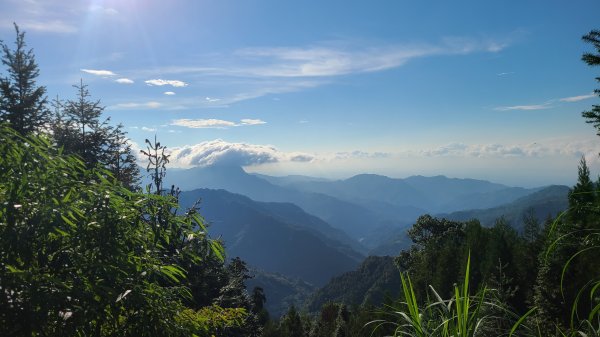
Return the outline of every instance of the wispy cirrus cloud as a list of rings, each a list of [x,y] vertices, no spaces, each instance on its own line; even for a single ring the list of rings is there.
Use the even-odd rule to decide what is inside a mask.
[[[436,43],[406,44],[389,45],[383,46],[373,45],[364,47],[350,42],[340,41],[303,47],[256,47],[240,49],[234,52],[232,56],[218,62],[212,67],[181,66],[160,68],[160,72],[174,74],[190,74],[194,73],[212,76],[227,76],[260,78],[271,77],[328,77],[346,75],[355,73],[376,72],[398,67],[415,58],[442,55],[463,55],[478,52],[486,52],[495,53],[504,49],[509,45],[508,41],[454,37],[447,37]]]
[[[167,91],[163,93],[164,95],[171,96],[176,95],[176,93],[171,91]]]
[[[238,123],[235,122],[217,119],[178,119],[172,121],[170,125],[191,128],[213,128],[222,129],[231,127],[257,125],[266,124],[266,122],[259,119],[243,119]]]
[[[110,7],[105,7],[98,5],[94,5],[89,8],[89,10],[92,12],[98,13],[111,16],[114,16],[119,14],[119,11],[114,8]]]
[[[510,39],[497,39],[449,37],[440,39],[436,42],[386,44],[374,43],[370,41],[356,41],[342,40],[325,42],[302,46],[276,47],[253,47],[240,49],[228,54],[214,54],[198,57],[199,66],[193,64],[161,67],[137,71],[137,77],[158,77],[145,82],[149,85],[161,85],[184,86],[188,83],[194,83],[196,88],[201,88],[209,77],[211,86],[205,90],[218,93],[218,97],[204,96],[206,102],[201,102],[198,96],[191,104],[196,106],[223,106],[268,95],[301,91],[335,82],[337,77],[384,71],[400,67],[414,59],[437,56],[458,56],[476,53],[498,53],[509,46]],[[168,80],[157,76],[178,77],[182,80]],[[203,82],[193,82],[202,78]],[[189,106],[182,102],[179,106]]]
[[[495,110],[501,111],[522,110],[526,111],[533,110],[540,110],[547,109],[552,107],[549,102],[548,103],[531,105],[524,105],[506,106],[496,107]]]
[[[91,5],[86,1],[43,0],[5,0],[0,5],[0,29],[12,29],[12,22],[17,22],[22,31],[44,33],[67,34],[77,33],[82,16],[89,14],[114,17],[120,13],[115,8],[96,5]]]
[[[159,102],[154,101],[150,101],[148,102],[132,102],[120,103],[113,105],[109,106],[110,109],[118,110],[135,109],[156,109],[161,107],[163,105]]]
[[[152,80],[147,80],[144,82],[148,85],[153,86],[160,86],[169,85],[175,87],[184,87],[188,85],[187,83],[179,80],[174,80],[154,79],[150,79]]]
[[[51,20],[43,19],[36,20],[32,19],[21,19],[23,20],[18,20],[20,29],[23,31],[29,31],[45,33],[50,33],[69,34],[74,33],[78,31],[78,29],[75,25],[60,19],[49,19]],[[11,21],[5,21],[5,23],[0,24],[0,27],[7,28],[12,27]]]
[[[546,109],[553,108],[555,104],[560,103],[569,103],[576,102],[596,97],[598,97],[598,95],[594,93],[589,93],[591,94],[586,94],[561,98],[557,98],[551,99],[542,104],[522,105],[506,106],[502,106],[494,108],[494,110],[501,111],[522,110],[526,111],[531,110],[541,110]]]
[[[88,69],[80,69],[82,72],[97,76],[101,76],[105,77],[116,76],[117,74],[112,71],[108,70]]]
[[[559,99],[559,101],[564,102],[576,102],[592,98],[597,97],[598,97],[598,95],[594,93],[589,93],[591,94],[587,94],[576,96],[567,97]]]

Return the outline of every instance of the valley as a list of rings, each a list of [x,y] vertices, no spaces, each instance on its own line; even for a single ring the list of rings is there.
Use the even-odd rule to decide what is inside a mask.
[[[246,173],[241,167],[223,166],[209,166],[200,168],[169,170],[166,179],[167,184],[181,188],[180,201],[182,208],[189,207],[199,200],[199,209],[208,225],[211,236],[223,241],[229,258],[239,257],[255,270],[255,278],[248,281],[248,286],[264,288],[267,298],[267,307],[273,315],[280,316],[291,303],[300,308],[317,308],[327,300],[320,295],[331,291],[340,277],[348,277],[366,267],[361,263],[377,257],[396,256],[411,246],[407,231],[421,214],[429,214],[459,221],[479,219],[483,226],[492,227],[497,219],[503,218],[518,231],[522,231],[524,217],[530,215],[540,222],[556,215],[567,208],[568,186],[556,186],[530,188],[512,187],[481,180],[417,176],[399,179],[365,173],[341,181],[303,176],[286,176],[278,177]],[[389,276],[392,264],[388,258],[386,277],[393,277],[381,285],[381,273],[372,281],[363,278],[364,290],[343,290],[356,292],[351,296],[329,298],[355,305],[361,304],[372,295],[378,300],[398,282],[397,275]]]

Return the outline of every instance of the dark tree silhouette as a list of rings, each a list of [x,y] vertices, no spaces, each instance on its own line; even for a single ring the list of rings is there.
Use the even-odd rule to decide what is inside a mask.
[[[16,33],[15,50],[11,49],[8,45],[0,40],[1,58],[2,64],[7,67],[7,77],[0,77],[0,122],[8,123],[12,129],[23,135],[46,128],[50,114],[46,107],[45,86],[36,86],[36,79],[40,73],[32,49],[27,50],[24,32],[20,32],[18,26],[14,24]]]

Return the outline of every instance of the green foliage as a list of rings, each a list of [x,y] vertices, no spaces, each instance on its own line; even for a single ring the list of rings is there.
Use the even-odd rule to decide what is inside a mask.
[[[592,30],[587,34],[582,37],[583,41],[592,45],[596,49],[592,52],[583,53],[582,57],[583,61],[590,66],[596,66],[600,65],[600,30]],[[598,136],[600,133],[600,105],[593,105],[591,110],[585,111],[581,115],[586,118],[586,122],[592,124],[596,128]],[[600,94],[600,89],[596,89],[595,92],[596,94]],[[595,78],[600,83],[600,76]]]
[[[25,33],[20,31],[17,25],[14,24],[16,34],[15,49],[13,50],[6,44],[0,40],[1,58],[2,64],[7,67],[7,77],[0,77],[0,123],[7,123],[21,135],[25,135],[35,131],[39,131],[45,128],[49,118],[49,112],[46,107],[45,87],[41,86],[37,86],[35,81],[39,74],[39,70],[32,51],[26,49],[25,37]]]
[[[383,326],[390,325],[394,327],[393,336],[411,336],[424,337],[437,336],[448,337],[452,336],[459,337],[472,337],[486,334],[499,335],[503,332],[494,328],[502,325],[503,317],[498,315],[488,315],[489,311],[506,310],[498,306],[488,289],[482,288],[473,296],[470,292],[470,255],[467,259],[465,274],[461,285],[454,285],[453,294],[450,299],[444,300],[433,287],[430,287],[430,299],[421,305],[417,299],[417,295],[410,277],[404,274],[401,276],[404,301],[382,308],[387,318],[370,322],[374,329],[378,329]]]
[[[113,126],[109,125],[110,118],[101,121],[101,115],[104,109],[99,100],[92,100],[87,86],[81,80],[79,85],[73,85],[76,89],[76,99],[63,103],[57,98],[52,103],[54,110],[54,116],[50,124],[53,137],[58,146],[62,147],[65,153],[78,155],[90,169],[98,164],[110,171],[113,178],[120,182],[129,189],[136,189],[139,178],[139,173],[135,156],[131,153],[131,148],[122,125]]]
[[[548,226],[544,250],[544,254],[540,256],[540,267],[535,288],[536,319],[544,326],[540,329],[545,333],[550,333],[554,330],[567,331],[571,330],[592,313],[596,300],[594,296],[582,296],[590,290],[592,284],[600,279],[600,263],[596,257],[598,245],[598,234],[600,230],[598,198],[596,194],[597,186],[591,181],[589,169],[583,157],[578,168],[578,181],[569,194],[569,209]]]
[[[426,241],[417,236],[418,245],[413,245],[410,250],[401,253],[397,260],[398,265],[409,273],[418,298],[422,300],[429,296],[425,290],[431,285],[442,298],[452,296],[455,290],[452,285],[460,279],[467,267],[465,263],[470,251],[470,283],[475,290],[485,284],[502,285],[503,289],[495,289],[503,293],[502,298],[506,301],[505,306],[521,313],[527,311],[527,306],[532,300],[531,284],[535,283],[537,272],[537,257],[541,248],[537,241],[529,242],[527,238],[519,235],[503,218],[498,219],[493,227],[489,228],[482,227],[478,221],[454,222],[423,215],[414,226],[433,228],[448,228],[448,230],[438,230],[435,235],[430,235]]]
[[[140,176],[139,169],[136,160],[136,156],[133,154],[131,144],[128,139],[123,125],[120,124],[113,128],[110,128],[110,132],[108,135],[108,142],[106,148],[106,160],[105,167],[111,173],[113,177],[127,188],[132,190],[138,187]]]
[[[315,292],[307,302],[307,308],[311,311],[316,312],[328,302],[341,303],[348,305],[378,305],[384,301],[387,297],[395,298],[399,295],[399,291],[396,286],[401,281],[392,257],[386,257],[370,256],[365,259],[355,271],[348,272],[334,278],[325,286]]]
[[[541,222],[549,217],[554,217],[568,208],[568,198],[569,188],[561,185],[555,185],[543,188],[538,191],[518,199],[507,204],[487,209],[478,209],[454,212],[448,215],[448,218],[455,221],[467,221],[473,219],[477,219],[484,227],[490,227],[494,225],[497,219],[503,217],[509,224],[520,232],[523,231],[526,225],[525,220],[529,217]]]
[[[204,307],[197,311],[190,309],[185,309],[180,312],[176,318],[176,321],[183,326],[186,330],[191,332],[192,336],[203,337],[211,337],[217,335],[221,336],[225,332],[231,329],[236,329],[242,327],[247,316],[246,311],[242,308],[223,308],[216,305]]]
[[[569,209],[568,213],[569,219],[572,223],[577,224],[581,227],[584,227],[588,221],[590,216],[596,215],[594,211],[594,207],[596,196],[595,186],[590,177],[590,172],[586,162],[585,157],[582,157],[578,168],[578,180],[575,186],[570,191],[568,196],[569,204]]]
[[[320,314],[313,322],[309,333],[309,337],[326,337],[349,336],[350,334],[349,324],[350,314],[346,305],[329,302],[325,304],[321,309]]]
[[[283,318],[280,325],[280,329],[282,336],[289,337],[305,337],[305,329],[300,315],[293,304],[287,313]]]
[[[435,287],[441,294],[448,295],[453,291],[452,284],[458,279],[462,269],[462,263],[464,254],[463,247],[466,239],[465,232],[466,224],[447,220],[434,218],[429,215],[422,215],[417,221],[413,227],[409,230],[408,235],[414,243],[410,250],[402,253],[396,261],[402,270],[408,270],[413,277],[414,282],[418,285],[418,298],[426,297],[425,289],[429,285]]]
[[[185,285],[186,273],[180,261],[200,263],[206,250],[218,247],[207,238],[201,219],[193,212],[168,218],[170,226],[156,230],[158,210],[177,208],[175,199],[165,196],[135,193],[113,183],[109,173],[100,169],[88,170],[80,158],[63,154],[42,137],[23,138],[7,127],[0,128],[0,290],[0,336],[69,336],[73,335],[98,336],[167,336],[190,335],[179,318],[185,303],[191,298],[189,289]],[[177,242],[175,251],[163,243]]]

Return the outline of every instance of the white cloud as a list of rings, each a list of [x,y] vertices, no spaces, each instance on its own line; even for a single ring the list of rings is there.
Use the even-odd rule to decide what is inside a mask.
[[[164,95],[170,95],[168,96],[176,95],[175,92],[170,91],[166,91],[165,93],[164,91]]]
[[[222,120],[216,119],[178,119],[173,121],[172,121],[171,125],[184,127],[191,128],[224,128],[236,126],[236,123],[229,121]]]
[[[142,128],[141,126],[141,130],[143,131],[150,132],[154,132],[158,129],[155,128],[152,128],[143,126]]]
[[[12,22],[17,22],[22,30],[28,32],[32,31],[46,33],[70,34],[78,32],[82,17],[89,17],[91,14],[96,15],[100,14],[107,17],[116,15],[119,12],[113,8],[89,4],[96,1],[76,1],[54,0],[4,0],[0,2],[0,28],[12,28]]]
[[[573,157],[577,158],[583,156],[592,160],[597,157],[600,150],[600,145],[594,140],[587,140],[560,139],[556,140],[547,140],[525,144],[475,144],[453,143],[441,146],[437,148],[420,151],[418,154],[428,157],[440,157],[444,156],[461,157],[496,158],[519,157],[538,157],[561,156]]]
[[[109,70],[104,70],[86,69],[79,69],[83,72],[91,74],[97,76],[115,76],[117,75],[113,72]]]
[[[152,80],[147,80],[144,82],[148,85],[155,86],[160,86],[169,85],[175,87],[184,87],[188,85],[188,84],[182,81],[178,80],[172,80],[154,79],[150,79]]]
[[[302,80],[300,81],[287,79],[279,83],[275,84],[271,82],[261,85],[257,84],[255,89],[238,93],[226,98],[220,100],[219,103],[222,106],[238,102],[257,98],[272,94],[288,93],[295,92],[310,88],[313,88],[326,83],[325,81],[316,81],[314,80],[310,81]]]
[[[243,125],[255,125],[266,124],[266,122],[259,119],[241,119],[240,124]]]
[[[357,150],[349,152],[346,151],[344,152],[339,152],[335,153],[334,158],[337,159],[357,159],[378,158],[385,158],[391,156],[391,154],[390,153],[382,152],[368,152]]]
[[[398,67],[415,58],[437,55],[467,54],[477,52],[498,52],[507,47],[508,43],[499,41],[481,40],[466,38],[444,38],[441,43],[433,44],[402,45],[363,47],[350,46],[346,47],[330,46],[262,48],[249,48],[240,50],[235,54],[245,58],[262,61],[263,65],[252,67],[236,68],[227,68],[228,74],[264,77],[314,77],[337,76],[355,73],[372,72],[385,70]],[[208,71],[214,72],[215,68]]]
[[[126,78],[120,78],[114,81],[121,84],[133,84],[134,82],[133,80]]]
[[[288,153],[280,151],[274,147],[269,145],[260,145],[244,143],[230,143],[220,139],[199,143],[197,144],[170,149],[170,160],[173,165],[179,167],[222,165],[249,166],[269,163],[288,162],[309,162],[313,160],[314,156],[309,154],[297,152],[292,152]]]
[[[111,109],[136,109],[145,108],[154,109],[158,108],[162,106],[161,103],[154,101],[148,101],[150,102],[138,103],[140,102],[135,102],[121,103],[114,105],[110,106]]]
[[[221,129],[231,127],[251,125],[255,125],[266,124],[266,122],[259,119],[242,119],[239,124],[235,122],[217,119],[178,119],[173,121],[170,125],[179,126],[190,128],[217,128]]]
[[[501,111],[522,110],[526,111],[533,110],[538,110],[547,109],[553,107],[548,103],[543,103],[545,104],[529,105],[524,105],[508,106],[496,107],[495,110]]]
[[[557,99],[551,99],[542,104],[526,105],[504,106],[494,108],[494,110],[502,111],[519,110],[525,110],[523,111],[532,110],[540,110],[545,109],[552,108],[554,103],[561,102],[576,102],[595,97],[598,97],[594,92],[589,94],[561,98]]]
[[[575,102],[588,99],[591,98],[597,97],[598,95],[594,93],[590,93],[590,94],[576,96],[561,98],[562,99],[558,99],[563,102]]]
[[[304,46],[243,48],[228,54],[211,54],[198,57],[197,65],[169,66],[137,71],[136,75],[154,79],[145,81],[149,85],[161,85],[184,86],[188,84],[182,81],[159,79],[163,76],[188,78],[209,77],[212,80],[195,83],[197,87],[205,85],[207,90],[220,89],[218,98],[202,96],[178,102],[177,108],[192,108],[211,106],[224,107],[237,102],[259,98],[267,95],[301,91],[331,83],[337,77],[347,75],[383,71],[399,67],[414,59],[433,56],[452,55],[463,55],[473,53],[497,53],[508,46],[508,39],[498,40],[479,38],[443,38],[433,42],[394,44],[382,44],[378,42],[346,40],[331,41]],[[210,87],[204,83],[211,83]]]
[[[289,153],[287,157],[291,162],[310,162],[314,160],[315,160],[315,156],[310,154],[302,153]]]
[[[29,20],[25,19],[19,21],[19,26],[22,31],[32,31],[46,33],[58,33],[67,34],[74,33],[78,31],[77,27],[69,23],[62,20],[57,19],[53,20],[46,20],[42,19],[38,20]],[[7,25],[4,25],[5,28]]]
[[[258,145],[243,143],[230,143],[217,139],[218,140],[209,141],[194,145],[175,148],[170,151],[170,161],[176,166],[184,166],[182,167],[197,166],[226,165],[245,166],[276,162],[280,161],[280,154],[273,146]]]
[[[119,11],[113,8],[109,7],[103,7],[98,5],[94,5],[90,7],[90,11],[94,12],[111,16],[118,15],[119,13]]]

